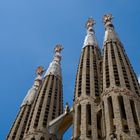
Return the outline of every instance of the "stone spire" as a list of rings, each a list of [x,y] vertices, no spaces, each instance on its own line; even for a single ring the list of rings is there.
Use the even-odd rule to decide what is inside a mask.
[[[114,24],[113,26],[112,21],[113,17],[112,14],[107,14],[103,16],[103,21],[105,28],[105,32],[104,43],[106,43],[106,41],[119,41],[118,35],[117,34],[114,29]]]
[[[108,27],[110,25],[112,25],[112,21],[113,17],[112,14],[105,14],[103,17],[103,21],[105,26]]]
[[[61,62],[61,57],[60,53],[62,49],[62,46],[57,44],[54,50],[55,52],[54,57],[48,68],[40,88],[38,92],[37,97],[34,103],[31,111],[25,132],[25,134],[23,140],[29,140],[33,139],[38,140],[47,140],[51,139],[52,136],[49,134],[48,129],[47,127],[49,122],[57,117],[63,113],[63,95],[62,86],[61,69],[60,60]]]
[[[85,140],[90,140],[94,139],[97,140],[97,135],[98,137],[97,130],[97,126],[95,120],[96,120],[96,116],[95,111],[96,113],[97,108],[96,104],[99,98],[100,94],[100,67],[100,61],[101,57],[99,48],[96,41],[94,31],[93,29],[94,21],[92,18],[89,18],[86,24],[87,30],[87,37],[86,35],[84,46],[82,50],[78,68],[77,73],[75,89],[74,105],[73,107],[75,112],[74,115],[74,121],[73,119],[74,124],[73,139],[76,140],[80,140],[78,139]]]
[[[39,66],[36,71],[37,76],[32,87],[28,92],[25,98],[22,103],[18,114],[12,126],[6,139],[7,140],[19,140],[23,139],[23,138],[29,117],[29,115],[31,111],[31,109],[33,105],[33,103],[37,95],[38,91],[39,88],[42,82],[42,76],[41,76],[43,73],[43,68],[40,66]]]
[[[93,26],[95,23],[95,21],[91,18],[89,18],[86,23],[87,33],[87,35],[86,35],[84,43],[83,48],[87,46],[88,45],[97,46],[97,41],[96,40],[94,31]]]
[[[139,109],[140,105],[140,90],[139,85],[137,81],[137,78],[131,64],[130,63],[129,59],[121,42],[114,30],[114,27],[111,21],[113,17],[112,16],[111,14],[108,14],[103,17],[103,19],[105,27],[105,41],[103,45],[103,78],[102,106],[102,107],[104,114],[103,116],[104,120],[104,125],[106,129],[105,135],[107,140],[118,139],[120,140],[125,139],[132,139],[137,140],[139,139],[140,129],[140,120],[137,118],[140,118],[140,114],[136,113]]]
[[[26,96],[23,101],[21,105],[21,107],[25,105],[31,105],[33,102],[37,94],[37,91],[42,81],[42,77],[43,71],[44,73],[43,67],[39,66],[36,71],[37,77],[36,77],[33,85],[31,89],[29,89]]]
[[[53,75],[61,77],[61,69],[60,64],[61,58],[61,54],[60,54],[62,50],[63,49],[61,45],[57,44],[59,45],[56,45],[55,49],[54,47],[54,52],[55,52],[53,60],[50,64],[49,67],[46,72],[45,76],[49,75]]]

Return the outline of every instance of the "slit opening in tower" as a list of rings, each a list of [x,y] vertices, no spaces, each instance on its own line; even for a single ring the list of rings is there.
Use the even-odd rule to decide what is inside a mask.
[[[40,116],[42,110],[42,106],[45,98],[46,92],[46,88],[48,85],[48,81],[50,80],[47,80],[45,84],[44,88],[42,92],[40,92],[39,96],[41,96],[37,99],[41,99],[40,100],[37,112],[34,124],[34,128],[36,128],[37,127],[39,122]],[[53,80],[53,76],[49,76],[48,79],[50,79],[52,77]]]
[[[10,131],[12,132],[13,130],[13,133],[11,133],[12,137],[12,139],[16,139],[17,135],[17,133],[18,129],[21,124],[22,119],[26,110],[26,108],[23,108],[22,114],[21,112],[19,115],[19,119],[14,123],[16,124],[14,129]],[[17,115],[17,117],[18,117],[18,116]],[[10,135],[9,134],[9,136],[10,136]]]
[[[126,57],[124,57],[129,70],[130,74],[133,84],[134,89],[137,95],[138,94],[139,96],[139,89],[138,91],[139,87],[139,84],[137,83],[139,83],[137,79],[137,77],[134,71],[132,66],[131,66],[128,56],[127,58],[127,54],[126,54],[124,49],[122,48],[123,53],[124,51],[124,56]]]
[[[92,133],[91,124],[91,106],[92,105],[88,104],[86,106],[86,113],[87,121],[86,125],[87,123],[87,129],[86,127],[87,131],[87,137],[91,137]]]
[[[45,140],[45,138],[43,136],[39,139],[41,140]]]
[[[109,111],[110,125],[111,131],[114,132],[116,131],[116,126],[114,124],[114,112],[112,100],[112,99],[111,95],[110,98],[109,96],[107,100],[108,104]]]
[[[80,62],[78,70],[79,70],[79,78],[76,82],[78,82],[77,84],[78,86],[78,97],[82,96],[81,95],[82,89],[82,78],[83,66],[83,62],[85,49],[84,47],[81,58],[81,62]],[[78,75],[77,74],[77,76],[78,76]],[[79,82],[78,81],[79,79]]]
[[[58,91],[59,86],[58,83],[58,79],[56,77],[55,81],[56,79],[56,84],[54,97],[53,106],[52,119],[51,117],[52,120],[56,118],[57,115],[58,117],[56,110],[56,109],[58,105],[57,105]]]
[[[102,115],[102,110],[100,110],[97,114],[97,129],[98,139],[102,139],[102,135],[103,137],[102,132],[102,124],[103,126],[102,122],[103,124]]]
[[[52,82],[50,86],[48,94],[47,102],[44,112],[43,124],[42,122],[43,127],[47,128],[45,127],[47,127],[48,117],[49,112],[50,108],[51,101],[53,89],[55,77],[52,75]]]
[[[134,121],[136,130],[136,132],[139,136],[140,132],[140,127],[137,114],[136,111],[135,104],[133,100],[130,100],[130,104],[131,108]]]
[[[109,70],[108,57],[108,47],[106,45],[105,52],[105,68],[106,82],[106,87],[109,88],[110,84],[110,79]]]
[[[95,49],[95,47],[92,47],[93,51],[92,50],[93,56],[93,63],[94,77],[94,84],[95,90],[94,88],[95,96],[99,96],[99,82],[98,77],[99,79],[98,74],[98,66],[96,65],[98,65],[96,56],[94,51]]]
[[[100,95],[102,93],[103,89],[103,65],[102,67],[103,64],[101,59],[99,64],[100,70],[100,85],[99,90],[100,88]]]
[[[59,81],[58,90],[59,95],[56,95],[60,98],[58,100],[59,104],[58,102],[59,105],[58,110],[58,116],[60,116],[63,112],[63,96],[62,83],[60,82]]]
[[[106,131],[105,118],[105,109],[104,100],[102,103],[102,137],[106,137]]]
[[[112,62],[114,75],[115,81],[116,86],[120,86],[120,81],[118,71],[116,60],[114,49],[113,46],[114,48],[113,41],[111,44],[111,52]]]
[[[121,118],[122,120],[123,131],[126,133],[130,132],[129,131],[127,119],[125,108],[124,103],[123,97],[122,96],[118,96],[119,105]]]
[[[127,73],[125,64],[120,50],[123,48],[120,46],[115,47],[117,48],[117,50],[120,61],[123,74],[123,76],[125,83],[126,87],[130,90],[131,90],[130,83],[128,78],[128,74]]]
[[[27,114],[26,114],[24,122],[21,133],[20,134],[20,139],[24,139],[23,138],[25,131],[26,125],[29,118],[29,114],[31,109],[30,105],[28,109],[27,107]]]
[[[86,66],[86,93],[89,97],[90,93],[90,46],[88,46],[87,49],[87,53]]]
[[[77,137],[76,135],[77,138],[80,137],[81,133],[81,106],[80,104],[77,108]]]

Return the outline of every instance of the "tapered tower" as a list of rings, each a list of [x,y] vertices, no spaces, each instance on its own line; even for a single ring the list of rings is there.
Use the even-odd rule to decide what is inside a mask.
[[[103,89],[102,98],[104,114],[105,116],[106,140],[114,140],[112,139],[121,140],[139,140],[140,138],[140,89],[137,78],[135,74],[121,42],[119,38],[114,29],[114,27],[112,23],[112,14],[108,14],[103,17],[103,21],[105,26],[105,34],[103,46]]]
[[[89,18],[86,24],[87,32],[81,54],[80,61],[78,68],[76,80],[75,90],[74,109],[74,132],[73,139],[76,140],[80,139],[83,140],[90,140],[97,139],[98,132],[97,131],[96,114],[97,106],[99,101],[100,91],[100,61],[101,57],[97,42],[95,38],[95,34],[94,31],[93,26],[95,23],[93,19]]]
[[[37,76],[34,83],[32,87],[28,92],[26,96],[21,105],[20,110],[12,127],[7,137],[7,140],[22,140],[25,132],[25,127],[26,129],[27,122],[29,118],[30,110],[31,112],[32,105],[37,95],[37,93],[42,81],[42,76],[41,76],[43,72],[43,68],[42,67],[38,67],[37,72],[36,70]]]
[[[55,54],[53,60],[50,64],[50,65],[45,74],[42,85],[37,97],[30,115],[26,130],[26,133],[24,137],[24,140],[48,140],[52,137],[48,134],[48,130],[47,128],[48,122],[49,122],[58,116],[63,112],[62,85],[61,66],[60,67],[61,56],[60,54],[62,49],[61,45],[57,45],[54,50],[55,52]]]

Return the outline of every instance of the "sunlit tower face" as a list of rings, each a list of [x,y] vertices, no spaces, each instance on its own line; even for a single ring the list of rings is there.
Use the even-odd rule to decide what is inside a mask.
[[[95,121],[96,119],[95,111],[96,109],[96,102],[100,95],[100,64],[101,54],[96,40],[94,31],[93,26],[96,22],[91,18],[90,17],[86,23],[87,34],[85,38],[84,44],[82,50],[76,79],[75,93],[74,108],[75,112],[74,121],[74,139],[82,139],[86,140],[90,139],[97,138],[97,126]]]
[[[18,114],[8,135],[7,138],[7,140],[19,140],[23,139],[25,133],[25,129],[27,126],[27,121],[28,123],[30,113],[34,102],[36,97],[37,97],[38,91],[39,88],[42,82],[42,76],[44,69],[43,71],[43,67],[39,66],[36,71],[36,75],[37,75],[34,81],[34,83],[32,87],[28,90],[27,94],[22,103],[20,107],[19,113]]]
[[[140,132],[140,123],[138,118],[140,118],[139,110],[140,106],[140,90],[136,75],[135,74],[133,69],[127,56],[123,46],[116,32],[115,31],[114,26],[112,23],[113,16],[110,14],[106,14],[103,18],[103,20],[105,28],[105,35],[103,45],[103,91],[102,96],[103,106],[105,117],[105,121],[106,133],[107,139],[119,138],[120,139],[132,139],[136,140],[140,138],[138,136]]]
[[[105,28],[105,34],[103,44],[103,54],[100,53],[100,49],[96,40],[95,34],[93,26],[96,22],[91,18],[89,18],[86,23],[86,28],[87,32],[82,49],[76,77],[74,99],[73,108],[69,107],[68,102],[63,112],[63,97],[62,84],[61,59],[61,52],[63,48],[59,43],[54,49],[54,55],[53,59],[45,73],[42,79],[42,75],[44,72],[43,68],[39,66],[36,71],[37,76],[32,87],[23,101],[20,110],[8,136],[6,140],[62,140],[64,132],[73,124],[73,135],[72,140],[140,140],[140,87],[138,80],[121,42],[116,32],[112,21],[113,17],[112,14],[107,14],[103,16],[103,21]]]
[[[24,140],[30,140],[31,138],[35,138],[36,140],[40,140],[41,138],[47,140],[52,137],[50,135],[48,132],[48,128],[47,127],[49,122],[59,116],[63,111],[63,106],[62,83],[61,66],[60,62],[61,60],[61,56],[62,46],[60,45],[56,45],[56,46],[54,49],[54,56],[52,61],[49,66],[49,67],[46,72],[44,78],[41,89],[40,90],[37,97],[33,108],[31,112],[30,119],[28,122],[27,128],[26,129],[26,133],[24,137]],[[37,73],[38,71],[39,73],[43,70],[42,69],[38,69]]]

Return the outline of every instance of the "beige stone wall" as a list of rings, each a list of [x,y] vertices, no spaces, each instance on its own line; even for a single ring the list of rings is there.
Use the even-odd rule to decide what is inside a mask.
[[[12,127],[6,139],[9,140],[22,140],[25,132],[25,128],[27,124],[28,119],[31,107],[31,106],[26,105],[21,108],[20,109],[19,114],[18,114],[16,119],[15,122],[14,122]]]
[[[100,58],[100,53],[97,46],[96,47],[92,46],[88,46],[84,48],[83,48],[81,56],[78,70],[77,74],[75,92],[74,111],[74,131],[73,138],[74,140],[78,140],[79,138],[82,140],[93,140],[98,138],[97,133],[97,117],[98,99],[100,89],[99,84],[100,86],[100,64],[99,66]]]
[[[55,118],[59,116],[62,112],[63,107],[62,96],[62,86],[61,79],[60,79],[53,75],[48,75],[50,76],[47,76],[40,91],[33,108],[32,111],[30,118],[30,122],[28,122],[29,126],[29,128],[26,128],[26,133],[24,137],[24,140],[29,140],[34,137],[37,140],[43,137],[47,140],[49,139],[49,135],[47,126],[50,121]]]
[[[136,124],[135,124],[133,115],[131,106],[130,105],[130,100],[133,100],[135,104],[136,110],[137,112],[137,108],[140,108],[139,103],[140,105],[140,99],[138,97],[134,97],[132,92],[126,91],[123,89],[114,89],[114,88],[107,91],[109,92],[104,93],[103,97],[102,98],[103,104],[104,102],[105,119],[106,135],[107,139],[111,138],[111,133],[113,133],[112,124],[112,120],[110,120],[110,116],[109,115],[111,110],[107,100],[110,96],[112,98],[113,112],[114,114],[113,123],[115,127],[115,132],[114,132],[120,140],[121,140],[120,136],[121,137],[124,139],[130,138],[134,140],[136,140],[140,139],[139,135],[136,132]],[[118,97],[119,97],[122,96],[124,102],[124,106],[126,114],[126,120],[124,120],[121,116],[121,107],[123,107],[119,104]],[[127,131],[123,128],[124,127],[122,126],[127,124],[128,126]],[[137,113],[137,118],[139,119],[140,117],[138,112]]]

